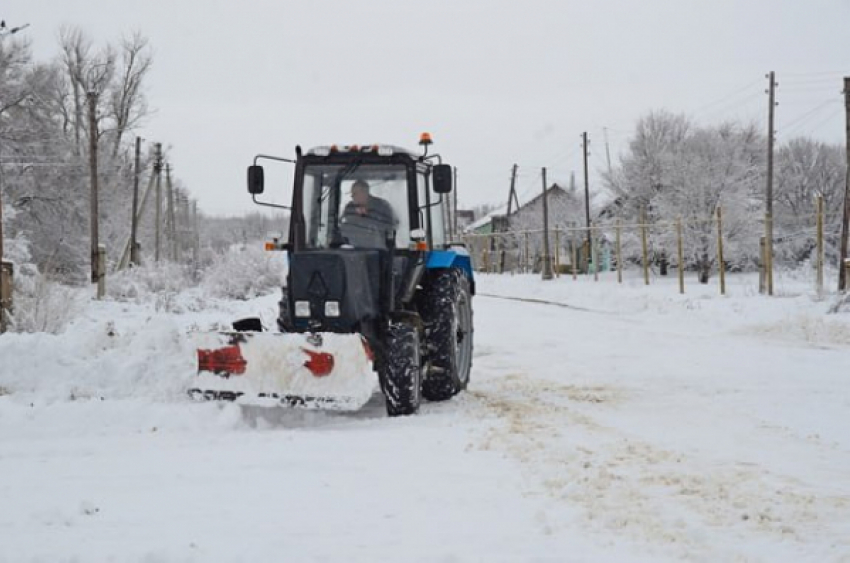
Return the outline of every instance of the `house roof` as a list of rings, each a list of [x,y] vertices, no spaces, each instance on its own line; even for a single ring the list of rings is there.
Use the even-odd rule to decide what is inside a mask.
[[[465,231],[473,231],[490,223],[494,216],[501,216],[505,215],[507,209],[506,205],[491,211],[491,212],[466,226]]]
[[[560,192],[568,196],[568,193],[565,189],[560,187],[557,183],[553,183],[551,186],[546,189],[546,194],[550,196],[552,192]],[[537,201],[541,199],[544,193],[539,193],[539,194],[524,204],[519,207],[514,213],[528,206],[533,205]]]

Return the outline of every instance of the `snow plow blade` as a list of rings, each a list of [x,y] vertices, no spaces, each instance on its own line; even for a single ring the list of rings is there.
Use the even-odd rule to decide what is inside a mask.
[[[361,335],[324,333],[314,334],[252,332],[220,332],[216,333],[195,333],[193,337],[197,350],[198,375],[188,394],[197,400],[226,400],[244,404],[270,406],[277,405],[310,409],[335,410],[357,410],[367,403],[378,387],[378,379],[373,370],[371,352]]]

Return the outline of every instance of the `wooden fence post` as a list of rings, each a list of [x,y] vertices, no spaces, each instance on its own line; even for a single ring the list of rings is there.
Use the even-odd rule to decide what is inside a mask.
[[[6,315],[7,311],[11,311],[13,306],[12,297],[14,267],[11,262],[3,261],[0,264],[0,335],[8,330]]]
[[[685,266],[684,262],[683,239],[683,229],[682,220],[680,217],[677,221],[677,244],[678,264],[679,294],[685,294],[684,283],[684,270]]]
[[[642,206],[640,213],[640,225],[642,249],[642,260],[645,285],[650,285],[649,276],[648,251],[645,210]]]
[[[530,264],[529,243],[528,233],[527,230],[524,234],[524,256],[523,273],[529,273],[531,268]]]
[[[97,280],[97,299],[100,300],[105,296],[106,282],[106,245],[99,243],[97,251],[97,262],[96,266]]]
[[[824,290],[824,261],[823,218],[824,209],[822,196],[817,196],[817,216],[816,220],[817,226],[817,246],[816,269],[816,289],[818,297],[822,297]]]
[[[556,226],[555,231],[555,252],[554,256],[555,272],[555,277],[560,277],[560,228]]]
[[[572,276],[573,280],[577,280],[578,266],[578,252],[576,243],[575,239],[574,234],[571,238],[571,248]]]
[[[621,241],[621,221],[618,217],[616,224],[616,250],[617,272],[617,277],[618,283],[622,283],[622,264]]]
[[[721,295],[725,295],[725,268],[723,254],[722,218],[721,208],[719,205],[716,212],[717,214],[718,248],[718,265]]]

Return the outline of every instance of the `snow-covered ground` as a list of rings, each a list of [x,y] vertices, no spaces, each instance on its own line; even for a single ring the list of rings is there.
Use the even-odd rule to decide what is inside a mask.
[[[475,310],[475,354],[470,390],[449,403],[424,405],[418,417],[387,419],[380,396],[352,414],[315,413],[190,402],[184,392],[193,378],[193,353],[185,332],[258,312],[273,325],[277,295],[242,302],[214,302],[197,293],[145,304],[93,302],[63,335],[0,335],[0,562],[55,561],[347,561],[850,561],[850,312],[826,313],[836,296],[815,299],[810,279],[779,278],[776,297],[759,296],[752,276],[729,276],[727,297],[719,297],[715,280],[708,286],[688,285],[686,296],[678,294],[675,279],[655,280],[649,288],[633,276],[620,286],[607,273],[600,282],[566,277],[543,283],[537,276],[479,276]]]

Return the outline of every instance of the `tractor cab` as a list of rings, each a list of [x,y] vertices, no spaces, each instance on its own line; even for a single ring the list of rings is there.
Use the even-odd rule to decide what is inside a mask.
[[[343,146],[336,145],[315,147],[303,154],[298,147],[296,161],[259,155],[256,159],[267,158],[296,163],[292,202],[288,251],[330,249],[443,249],[447,243],[446,223],[448,215],[447,195],[452,189],[452,171],[450,165],[430,162],[439,155],[427,156],[427,147],[431,139],[425,134],[421,142],[426,148],[426,154],[418,155],[405,149],[389,145]],[[249,191],[255,196],[263,192],[263,169],[256,165],[249,167]]]
[[[290,236],[294,251],[327,248],[401,250],[413,248],[422,249],[422,242],[428,248],[443,248],[446,243],[446,207],[441,193],[435,193],[433,168],[449,165],[433,165],[418,156],[398,147],[373,145],[366,147],[316,147],[301,158],[302,164],[297,171]],[[444,194],[451,189],[450,176],[444,173],[442,189]]]

